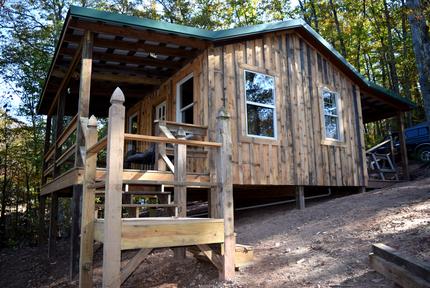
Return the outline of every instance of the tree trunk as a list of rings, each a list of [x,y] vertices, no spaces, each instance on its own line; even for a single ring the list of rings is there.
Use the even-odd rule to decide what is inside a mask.
[[[333,3],[333,0],[329,0],[329,1],[333,15],[335,22],[337,32],[339,41],[340,41],[340,45],[342,56],[346,58],[347,56],[346,49],[344,41],[343,34],[340,27],[340,23],[339,22],[337,13],[336,8]]]
[[[430,43],[429,28],[426,24],[426,20],[424,15],[422,6],[420,0],[407,0],[406,3],[407,7],[410,8],[410,13],[408,18],[411,26],[412,40],[416,61],[417,68],[419,76],[419,81],[421,93],[424,101],[424,105],[427,121],[430,121]]]
[[[315,5],[315,1],[314,0],[310,0],[311,10],[313,20],[315,27],[314,27],[317,33],[319,33],[319,23],[317,14]]]
[[[401,19],[402,18],[401,22],[402,28],[402,43],[403,41],[402,48],[403,58],[406,62],[406,60],[408,56],[408,48],[407,44],[408,38],[408,33],[406,24],[407,20],[407,15],[406,10],[405,12],[403,8],[402,15]],[[410,70],[405,67],[403,70],[402,81],[403,79],[402,87],[403,86],[404,93],[407,99],[411,100],[411,80],[409,75],[409,71]],[[412,111],[408,111],[410,112],[405,113],[406,117],[406,127],[411,127],[412,125]],[[406,6],[405,5],[405,0],[402,0],[401,3],[402,7]],[[409,63],[404,62],[407,64]]]
[[[394,52],[393,41],[392,32],[392,28],[390,15],[387,2],[388,1],[384,0],[383,4],[384,4],[385,23],[387,28],[388,52],[387,50],[388,58],[388,65],[391,82],[391,88],[395,93],[399,95],[400,94],[399,87],[399,83],[396,66],[396,62]]]

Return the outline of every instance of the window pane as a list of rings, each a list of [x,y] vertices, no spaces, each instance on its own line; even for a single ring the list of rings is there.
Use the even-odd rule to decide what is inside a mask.
[[[324,114],[327,115],[337,115],[336,98],[336,94],[328,91],[324,91],[323,93],[324,105]]]
[[[339,139],[338,132],[338,119],[337,117],[329,116],[326,115],[325,118],[325,122],[326,138]]]
[[[180,104],[180,108],[182,108],[192,103],[193,101],[193,78],[190,78],[190,79],[180,85],[180,99],[181,103]]]
[[[183,111],[182,112],[182,123],[194,124],[193,123],[193,107],[191,107],[187,109]]]
[[[248,134],[253,135],[263,136],[270,137],[274,137],[274,109],[270,108],[262,107],[250,104],[247,104],[247,114],[248,130]]]
[[[250,71],[245,71],[245,80],[246,100],[258,103],[265,104],[269,104],[274,105],[274,92],[273,94],[274,86],[274,78],[270,76],[258,73],[248,72]]]

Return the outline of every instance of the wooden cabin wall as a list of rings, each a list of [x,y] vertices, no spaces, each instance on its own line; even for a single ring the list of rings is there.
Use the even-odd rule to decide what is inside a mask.
[[[226,106],[231,116],[232,127],[234,184],[314,185],[323,186],[367,186],[366,166],[364,154],[364,143],[359,90],[356,86],[356,102],[353,97],[353,82],[319,52],[296,33],[280,32],[267,34],[259,38],[244,42],[209,48],[208,53],[208,95],[210,100],[208,104],[208,122],[210,133],[214,135],[217,112],[222,105]],[[244,69],[271,75],[275,77],[275,89],[277,132],[277,139],[264,139],[246,136],[244,85]],[[342,114],[344,143],[331,143],[323,139],[321,96],[323,86],[340,94]],[[358,134],[356,127],[361,127]]]

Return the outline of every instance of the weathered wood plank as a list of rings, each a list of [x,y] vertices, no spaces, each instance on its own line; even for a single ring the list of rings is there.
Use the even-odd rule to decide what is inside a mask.
[[[111,106],[109,110],[108,135],[107,154],[107,172],[106,183],[105,206],[104,238],[103,255],[103,287],[120,287],[121,245],[121,208],[122,200],[121,196],[122,188],[122,181],[124,145],[125,108],[123,104],[125,100],[124,95],[118,87],[111,96]]]

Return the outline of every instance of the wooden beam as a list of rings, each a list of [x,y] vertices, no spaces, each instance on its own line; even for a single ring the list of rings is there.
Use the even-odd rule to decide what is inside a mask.
[[[372,252],[369,256],[369,261],[370,267],[402,287],[430,287],[430,266],[424,263],[415,260],[408,257],[402,256],[399,252],[392,248],[383,244],[380,243],[372,245]]]
[[[149,40],[155,42],[177,44],[175,45],[192,47],[198,49],[204,49],[209,45],[203,40],[192,38],[182,37],[148,30],[144,30],[131,27],[118,26],[108,25],[103,23],[85,22],[81,20],[73,19],[70,22],[69,27],[78,29],[83,30],[89,30],[94,32],[107,34],[119,36],[124,36],[126,35],[130,37],[136,38],[140,40]]]
[[[295,190],[296,196],[296,208],[301,210],[305,208],[304,188],[303,186],[302,186],[296,186],[296,192]]]
[[[109,81],[117,83],[142,84],[155,85],[160,85],[163,83],[163,79],[154,78],[143,76],[133,76],[123,72],[125,71],[118,71],[118,74],[98,73],[92,73],[92,80],[105,81]],[[61,77],[65,71],[57,70],[52,72],[52,75]],[[77,78],[79,77],[79,73],[74,73],[73,77]]]
[[[223,106],[218,113],[217,118],[217,136],[216,134],[217,142],[223,143],[216,160],[217,177],[219,184],[217,192],[218,194],[217,200],[219,201],[219,206],[221,209],[218,214],[224,218],[224,245],[223,268],[220,272],[220,278],[223,280],[232,280],[235,275],[235,266],[234,262],[235,256],[234,214],[233,192],[232,173],[232,144],[231,135],[230,116]]]
[[[409,168],[408,161],[407,148],[404,133],[405,126],[404,123],[404,114],[405,113],[402,112],[398,113],[397,118],[399,129],[399,133],[400,151],[402,162],[403,176],[405,180],[409,180],[410,178]]]
[[[79,96],[78,111],[77,116],[79,120],[81,116],[82,117],[89,117],[91,81],[92,67],[93,41],[93,35],[90,31],[86,31],[83,38],[82,59],[80,78]],[[82,134],[82,128],[80,122],[81,121],[77,121],[76,145],[75,162],[75,167],[82,167],[84,159],[82,159],[80,151],[80,146],[85,146],[85,142],[84,138]]]
[[[121,277],[120,275],[121,280],[121,284],[125,282],[132,274],[138,267],[143,260],[149,255],[152,250],[153,249],[140,249],[136,254],[126,265],[121,271]]]
[[[187,172],[186,168],[187,156],[187,146],[183,144],[175,144],[174,169],[174,180],[179,183],[183,183],[186,182],[186,176]],[[182,185],[174,185],[174,202],[177,206],[178,210],[178,217],[186,217],[187,213],[187,187]],[[174,248],[174,256],[176,260],[180,260],[185,259],[186,255],[186,251],[184,247]],[[179,130],[177,135],[178,139],[185,140],[185,130]]]
[[[80,247],[79,243],[80,227],[81,203],[82,191],[82,185],[73,185],[73,193],[71,205],[72,217],[71,234],[70,241],[71,239],[70,248],[71,246],[70,253],[69,277],[71,282],[75,276],[79,273],[79,251]]]
[[[56,252],[56,239],[58,231],[57,221],[58,219],[58,194],[52,192],[51,197],[50,218],[49,230],[48,245],[48,256],[49,258],[53,258],[55,256]]]
[[[96,172],[97,153],[88,152],[88,148],[97,142],[97,120],[93,115],[88,121],[87,127],[83,127],[86,131],[86,140],[85,144],[87,150],[85,159],[82,201],[81,226],[81,236],[79,264],[79,283],[80,287],[93,287],[93,253],[94,231],[94,222],[95,218],[94,214],[95,208],[95,189],[90,187],[90,184],[95,184]]]
[[[174,69],[178,69],[184,66],[184,62],[180,60],[176,61],[155,59],[154,58],[146,57],[132,56],[124,55],[109,53],[96,52],[92,55],[94,60],[109,61],[142,65],[148,66],[165,67]],[[72,55],[75,53],[75,49],[68,48],[64,48],[60,50],[60,54],[65,55]]]
[[[121,204],[123,164],[124,140],[125,114],[125,108],[123,105],[125,99],[121,89],[117,88],[114,92],[110,101],[111,105],[109,112],[107,154],[107,166],[105,204],[104,238],[103,257],[103,287],[120,287],[121,247]]]
[[[220,256],[215,253],[214,252],[208,245],[204,244],[199,244],[201,245],[197,245],[197,246],[200,250],[215,267],[220,271],[222,271],[223,264],[221,258],[220,260]]]
[[[223,219],[195,218],[153,217],[155,218],[140,218],[136,219],[128,218],[123,218],[121,230],[122,237],[121,242],[121,249],[126,250],[146,248],[161,248],[207,244],[218,244],[224,242],[224,230]],[[95,222],[95,240],[103,242],[106,234],[104,229],[106,219],[97,219]]]
[[[193,58],[197,55],[195,50],[187,50],[179,48],[171,48],[163,46],[155,45],[144,44],[139,42],[134,42],[118,40],[111,40],[107,39],[95,38],[94,41],[94,46],[104,48],[108,48],[125,50],[139,52],[153,53],[165,55],[170,56],[174,56],[185,58]],[[74,35],[66,35],[64,41],[71,43],[79,43],[81,38],[80,36]]]

